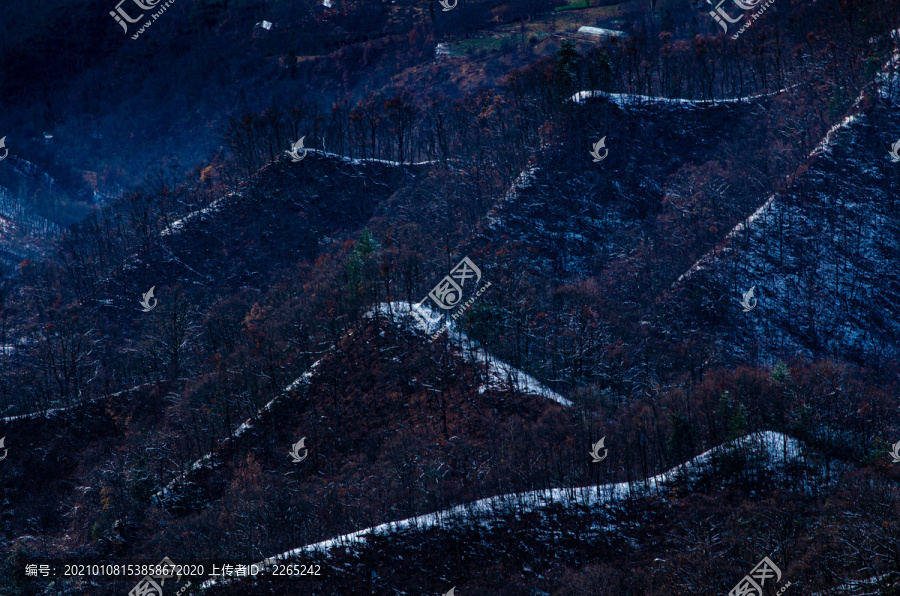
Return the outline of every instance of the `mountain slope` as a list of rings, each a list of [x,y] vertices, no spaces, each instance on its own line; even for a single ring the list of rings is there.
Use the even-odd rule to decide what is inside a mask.
[[[891,567],[889,548],[874,546],[892,534],[889,528],[879,526],[892,512],[875,508],[886,488],[895,507],[898,501],[896,488],[873,475],[833,461],[826,467],[818,456],[779,433],[759,433],[719,447],[646,482],[520,494],[482,501],[431,515],[368,529],[283,553],[278,562],[320,566],[323,577],[275,581],[268,578],[209,582],[210,594],[250,595],[277,592],[287,594],[379,594],[388,591],[400,594],[443,593],[454,585],[458,593],[521,595],[534,593],[597,596],[613,593],[687,593],[694,589],[725,594],[765,556],[781,569],[779,588],[789,583],[796,590],[838,588],[842,578],[867,579],[880,568],[877,584],[884,590],[900,580],[896,572],[882,573]],[[837,525],[830,515],[829,500],[839,504],[854,520]],[[850,552],[860,546],[873,547],[871,560],[862,568]],[[825,577],[819,568],[804,565],[809,556],[826,562],[834,577]],[[872,490],[860,488],[873,481]]]

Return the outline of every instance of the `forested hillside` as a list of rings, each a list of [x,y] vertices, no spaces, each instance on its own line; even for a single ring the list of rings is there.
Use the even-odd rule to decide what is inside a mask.
[[[7,15],[23,27],[0,21],[0,88],[9,106],[0,117],[9,153],[0,162],[0,539],[0,594],[129,594],[141,577],[34,577],[25,573],[28,564],[244,561],[321,566],[320,578],[199,578],[183,589],[198,594],[647,594],[727,593],[766,558],[779,569],[760,593],[892,595],[899,589],[900,428],[898,228],[900,2],[826,0],[755,5],[725,32],[708,8],[670,2],[461,2],[453,8],[414,0],[370,4],[221,0],[171,3],[145,31],[108,15],[116,6],[93,1],[80,5],[10,6]]]

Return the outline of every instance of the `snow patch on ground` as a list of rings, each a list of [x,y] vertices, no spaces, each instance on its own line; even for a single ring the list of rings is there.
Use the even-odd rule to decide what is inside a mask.
[[[489,227],[493,227],[500,222],[499,213],[502,209],[504,204],[508,202],[513,202],[517,199],[519,191],[528,187],[533,183],[536,178],[535,174],[538,169],[534,166],[530,166],[522,171],[502,198],[501,198],[487,215],[486,218],[489,223]]]
[[[578,29],[577,33],[588,35],[593,37],[606,38],[614,37],[619,38],[627,38],[629,35],[622,31],[586,26],[582,26]]]
[[[447,317],[445,323],[429,321],[427,331],[413,315],[412,305],[405,302],[381,303],[377,308],[380,315],[397,318],[395,320],[422,335],[430,336],[443,330],[447,333],[449,341],[458,348],[467,360],[484,363],[488,370],[488,381],[478,389],[479,393],[492,389],[508,389],[511,385],[516,392],[546,397],[566,407],[573,406],[572,402],[545,386],[538,380],[522,371],[494,357],[486,351],[474,345],[473,341],[464,333],[459,331],[455,323]],[[425,305],[418,307],[425,312],[425,319],[436,320],[440,315]],[[374,317],[374,308],[368,315]]]

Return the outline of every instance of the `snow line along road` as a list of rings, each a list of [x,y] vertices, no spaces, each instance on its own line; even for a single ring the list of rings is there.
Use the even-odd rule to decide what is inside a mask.
[[[257,411],[255,418],[248,419],[237,428],[231,437],[227,437],[223,441],[228,441],[241,436],[247,430],[252,427],[253,420],[259,418],[262,413],[269,411],[275,402],[280,399],[283,395],[292,390],[299,384],[310,379],[316,368],[321,363],[322,359],[319,359],[305,372],[284,389],[282,395],[277,396]],[[161,505],[177,482],[184,480],[190,472],[200,468],[212,459],[214,451],[206,454],[194,462],[189,469],[172,480],[163,488],[152,495],[151,499]],[[329,351],[334,348],[330,348],[326,351]]]
[[[762,431],[733,440],[709,450],[678,466],[650,478],[637,481],[583,487],[548,489],[490,497],[441,511],[386,523],[294,549],[260,561],[256,565],[263,568],[296,556],[315,551],[324,554],[332,547],[358,543],[373,535],[399,531],[411,528],[422,529],[438,526],[455,519],[470,518],[478,514],[485,515],[517,509],[522,512],[531,511],[549,504],[592,506],[604,504],[627,497],[631,494],[664,490],[666,484],[686,475],[702,471],[714,455],[734,446],[761,444],[764,448],[771,464],[784,463],[797,459],[801,454],[800,443],[795,439],[774,431]],[[229,584],[231,579],[221,580],[213,579],[206,582],[200,587],[208,587],[218,583]]]
[[[488,368],[488,382],[477,389],[480,394],[490,388],[503,389],[511,386],[514,391],[548,398],[566,407],[571,407],[574,403],[552,390],[530,375],[496,358],[482,348],[474,347],[474,342],[464,333],[457,330],[457,325],[448,318],[446,328],[450,342],[460,349],[464,358],[486,364]],[[430,326],[427,334],[411,315],[412,306],[405,302],[382,303],[377,307],[380,314],[399,315],[399,321],[408,328],[429,336],[446,327],[440,326]],[[428,317],[436,318],[436,312],[423,304],[420,308],[427,312]],[[374,309],[368,312],[367,316],[374,316]]]
[[[514,389],[523,393],[549,398],[569,408],[573,403],[542,384],[532,376],[495,358],[490,354],[479,348],[471,348],[472,342],[465,334],[455,330],[455,325],[450,322],[449,340],[462,351],[463,357],[487,364],[489,377],[486,384],[478,388],[478,392],[482,393],[489,388],[503,388],[511,382]],[[319,359],[305,372],[284,389],[284,393],[276,397],[256,412],[256,416],[243,422],[225,442],[239,437],[252,426],[253,422],[266,412],[284,395],[291,391],[301,382],[309,382],[322,359]],[[189,473],[207,465],[215,454],[211,451],[195,461],[188,470],[175,477],[166,486],[155,493],[151,498],[160,505],[168,496],[174,486],[185,479]],[[402,323],[417,331],[422,331],[410,315],[411,305],[401,302],[379,304],[379,312],[385,314],[397,314],[405,317]],[[421,307],[428,310],[429,317],[435,314],[426,307]],[[373,316],[374,308],[366,315]]]
[[[639,104],[671,104],[691,106],[713,106],[722,104],[741,103],[748,103],[755,100],[770,97],[781,94],[802,84],[798,83],[774,92],[761,93],[739,98],[733,98],[706,100],[695,100],[679,98],[671,98],[620,93],[612,93],[594,90],[580,91],[568,99],[575,103],[582,103],[588,99],[598,97],[608,99],[621,107]]]

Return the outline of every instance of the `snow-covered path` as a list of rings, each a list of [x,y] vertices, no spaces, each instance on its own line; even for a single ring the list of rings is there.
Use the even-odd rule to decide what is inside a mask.
[[[517,199],[519,191],[530,186],[533,182],[538,168],[534,166],[529,166],[521,172],[513,182],[503,197],[498,200],[486,217],[490,227],[496,226],[500,221],[500,214],[505,204],[513,202]]]
[[[777,196],[773,194],[752,214],[735,226],[718,244],[703,255],[684,273],[678,277],[671,287],[674,287],[697,271],[707,266],[713,262],[724,252],[728,250],[728,246],[736,235],[748,228],[761,218],[765,217],[770,212]],[[828,152],[833,143],[836,134],[856,121],[857,115],[850,114],[841,121],[830,128],[823,139],[810,153],[800,168],[805,168],[811,159]],[[865,90],[857,98],[850,108],[851,112],[857,108],[865,95]]]
[[[364,163],[375,163],[397,167],[404,166],[419,166],[432,165],[440,163],[438,160],[430,160],[419,162],[402,162],[386,160],[375,158],[351,158],[338,154],[318,149],[310,148],[304,148],[308,152],[327,157],[338,159],[346,163],[357,165]]]
[[[316,552],[318,557],[327,556],[329,548],[359,543],[374,535],[396,532],[411,528],[424,529],[443,525],[448,522],[510,511],[529,512],[551,504],[591,506],[601,505],[636,494],[660,493],[666,489],[666,485],[677,478],[689,477],[704,470],[715,454],[733,446],[762,445],[768,458],[770,466],[796,459],[802,453],[799,441],[775,431],[763,431],[734,440],[705,452],[688,461],[665,472],[644,480],[582,487],[550,489],[490,497],[437,512],[386,523],[360,530],[316,543],[303,546],[260,561],[257,565],[262,568],[293,557]],[[200,587],[206,587],[219,582],[211,579]]]
[[[688,278],[694,273],[712,263],[715,259],[719,257],[721,252],[728,250],[728,245],[736,235],[753,224],[759,218],[767,214],[773,205],[775,200],[775,195],[771,195],[756,211],[747,218],[739,223],[712,249],[706,253],[699,259],[684,273],[672,284],[673,288],[682,281]]]
[[[445,325],[430,324],[427,332],[413,316],[412,305],[405,302],[382,303],[377,307],[380,314],[396,317],[398,322],[422,335],[430,336],[445,328],[449,341],[460,350],[466,360],[486,364],[488,371],[488,382],[477,389],[481,393],[490,388],[503,389],[511,387],[516,391],[527,394],[542,396],[557,402],[566,407],[572,407],[572,402],[543,384],[523,371],[500,360],[481,348],[475,347],[473,342],[465,333],[458,331],[456,324],[448,318]],[[421,308],[430,320],[438,319],[439,314],[423,304]],[[370,311],[367,316],[372,316],[374,311]]]
[[[269,411],[276,401],[303,382],[307,382],[312,376],[322,359],[320,358],[305,372],[286,387],[284,388],[283,393],[273,399],[257,411],[255,418],[248,419],[238,427],[231,437],[224,439],[226,441],[239,437],[251,427],[254,419],[259,419],[262,413]],[[212,459],[213,453],[211,452],[204,455],[193,463],[189,469],[172,480],[163,488],[152,495],[151,499],[158,503],[162,503],[168,495],[177,482],[184,480],[189,473],[201,468],[208,463]]]
[[[451,321],[449,329],[449,340],[459,348],[465,357],[487,365],[489,376],[486,386],[479,387],[479,392],[483,392],[488,388],[507,388],[510,382],[520,392],[549,398],[567,407],[571,406],[572,402],[546,387],[534,378],[520,370],[494,358],[490,354],[479,348],[473,348],[471,340],[463,333],[457,331]],[[244,421],[226,441],[241,437],[263,413],[269,411],[276,402],[295,388],[301,383],[310,381],[321,362],[321,357],[305,372],[285,388],[282,393],[257,411],[256,417]],[[425,333],[412,317],[410,304],[402,302],[392,302],[379,305],[379,312],[385,315],[398,317],[401,323],[423,334]],[[166,486],[155,493],[152,498],[158,503],[163,502],[177,483],[184,480],[188,474],[207,465],[213,457],[213,453],[207,453],[192,464],[189,469],[171,480]],[[436,314],[424,307],[432,318]],[[436,325],[429,334],[439,330]],[[374,310],[368,313],[371,317]]]
[[[195,218],[215,212],[219,209],[224,201],[234,196],[241,196],[237,193],[233,191],[224,196],[214,201],[204,208],[192,212],[173,222],[160,232],[160,236],[166,236],[178,231],[188,222]]]
[[[153,384],[151,383],[146,383],[113,393],[104,395],[88,400],[81,401],[72,405],[50,408],[46,410],[19,415],[0,418],[0,422],[10,422],[18,420],[40,418],[45,417],[51,414],[59,413],[83,407],[88,404],[97,402],[110,397],[115,397],[138,389],[145,386]]]
[[[338,154],[314,148],[304,148],[307,152],[339,160],[345,163],[356,165],[364,163],[375,163],[397,167],[424,166],[438,164],[439,160],[431,160],[419,162],[402,162],[386,160],[375,158],[352,158]],[[235,196],[239,197],[243,196],[239,192],[231,191],[226,195],[214,201],[204,208],[192,212],[174,221],[160,232],[160,236],[168,236],[182,229],[186,223],[197,217],[213,213],[220,209],[226,200]],[[271,162],[263,166],[260,171],[271,166]]]
[[[760,93],[738,98],[730,98],[715,100],[697,100],[619,93],[612,93],[594,90],[580,91],[568,99],[575,103],[582,103],[588,99],[598,97],[608,99],[621,107],[644,104],[662,104],[695,107],[705,107],[725,104],[748,103],[756,100],[776,96],[800,85],[799,83],[773,92]]]
[[[770,196],[754,213],[734,227],[719,244],[702,256],[684,273],[672,284],[673,288],[682,281],[690,277],[693,273],[714,261],[727,246],[735,235],[752,225],[762,217],[768,214],[776,198],[775,194]],[[867,86],[858,96],[848,110],[848,115],[829,129],[822,140],[810,153],[805,161],[795,172],[805,169],[811,160],[828,152],[835,141],[836,134],[853,124],[859,118],[854,114],[869,91]],[[879,93],[884,96],[886,87],[889,96],[894,82],[885,74],[893,71],[900,60],[900,51],[895,49],[889,58],[882,66],[881,72],[874,83]],[[900,44],[900,29],[895,29],[888,34],[896,44]],[[776,93],[780,93],[797,86],[794,85]]]

